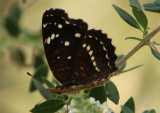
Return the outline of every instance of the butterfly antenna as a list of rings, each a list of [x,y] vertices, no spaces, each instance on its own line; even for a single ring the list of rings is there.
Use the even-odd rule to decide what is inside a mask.
[[[28,72],[27,71],[27,75],[32,76],[34,76]]]

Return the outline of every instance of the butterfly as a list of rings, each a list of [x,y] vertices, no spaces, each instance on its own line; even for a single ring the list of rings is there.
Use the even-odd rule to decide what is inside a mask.
[[[55,88],[48,89],[53,93],[62,94],[74,94],[79,92],[82,90],[88,89],[96,87],[103,85],[110,79],[110,75],[115,72],[117,68],[115,64],[117,57],[115,53],[115,48],[111,42],[112,40],[108,38],[106,34],[102,33],[102,31],[93,29],[88,30],[88,24],[81,19],[75,19],[69,18],[67,13],[62,9],[50,9],[45,11],[43,15],[42,22],[42,27],[43,43],[46,57],[50,68],[54,76],[61,84]]]

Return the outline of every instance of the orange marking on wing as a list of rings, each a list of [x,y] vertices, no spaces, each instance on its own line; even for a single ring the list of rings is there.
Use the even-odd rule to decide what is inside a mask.
[[[58,49],[57,48],[54,52],[54,55],[56,55],[60,53],[61,51]]]
[[[80,70],[84,71],[84,67],[80,66]]]

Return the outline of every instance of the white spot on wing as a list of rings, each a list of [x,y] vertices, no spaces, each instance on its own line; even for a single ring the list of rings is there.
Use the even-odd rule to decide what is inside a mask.
[[[67,46],[69,46],[70,42],[69,41],[65,41],[64,45]]]
[[[94,60],[93,64],[96,68],[96,62]]]
[[[58,56],[57,59],[60,59],[60,56]]]
[[[81,36],[81,34],[80,33],[76,33],[75,36],[75,37],[80,38]]]
[[[89,53],[90,57],[93,53],[93,52],[92,49]]]
[[[58,28],[62,28],[62,25],[60,24],[58,24]]]
[[[67,59],[71,59],[71,56],[68,56]]]
[[[106,51],[108,51],[105,46],[103,46],[103,50]]]
[[[90,46],[88,44],[87,49],[88,52],[90,50]]]
[[[91,60],[94,61],[95,57],[93,56],[92,55]]]
[[[65,20],[66,24],[70,24],[70,22],[66,21]]]
[[[55,37],[59,37],[59,34],[56,34]]]
[[[52,34],[51,37],[52,41],[55,37],[55,34]]]
[[[47,26],[47,22],[46,24],[43,24],[43,28],[45,28]]]
[[[100,72],[100,69],[97,67],[94,68],[99,72]]]
[[[82,46],[84,49],[86,46],[85,42]]]
[[[47,39],[47,44],[50,44],[51,40],[49,36]]]
[[[106,58],[109,59],[108,54],[106,54]]]

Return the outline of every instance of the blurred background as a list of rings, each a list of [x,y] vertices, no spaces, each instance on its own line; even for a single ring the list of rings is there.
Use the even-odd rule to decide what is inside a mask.
[[[139,42],[132,40],[125,40],[125,37],[133,36],[136,37],[142,37],[142,33],[138,30],[133,28],[124,22],[119,16],[113,8],[112,3],[122,8],[131,14],[131,9],[128,0],[114,1],[116,0],[16,0],[0,0],[0,113],[28,113],[31,108],[37,104],[42,98],[38,91],[30,93],[29,90],[31,79],[32,78],[25,73],[30,72],[31,74],[34,72],[33,59],[33,54],[40,53],[44,54],[42,43],[41,28],[42,15],[46,9],[53,8],[60,8],[64,9],[68,13],[70,18],[81,18],[88,23],[89,29],[93,28],[97,29],[101,29],[103,32],[108,34],[108,37],[112,38],[112,42],[116,47],[116,55],[126,54]],[[139,113],[147,109],[156,109],[157,113],[160,112],[160,68],[160,63],[151,53],[149,47],[143,47],[134,55],[127,61],[127,68],[140,64],[144,64],[144,66],[130,72],[122,74],[111,79],[116,85],[119,91],[120,95],[120,100],[118,105],[114,104],[108,100],[108,104],[116,113],[120,112],[120,105],[123,105],[131,96],[134,98],[136,107],[136,112]],[[148,12],[144,11],[147,17],[149,22],[149,32],[151,31],[160,24],[160,14]],[[151,40],[159,42],[160,36],[160,32]],[[152,2],[152,0],[140,0],[141,4],[145,3]],[[13,7],[21,13],[14,13]],[[49,69],[49,77],[53,76]]]

